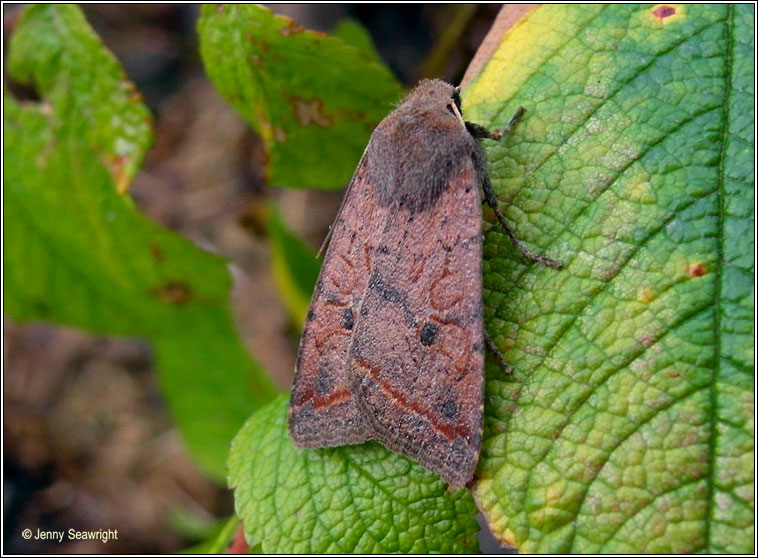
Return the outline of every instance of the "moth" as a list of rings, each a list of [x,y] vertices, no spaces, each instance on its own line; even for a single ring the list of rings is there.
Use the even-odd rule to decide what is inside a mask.
[[[562,263],[531,252],[522,246],[501,214],[487,174],[485,153],[479,143],[480,138],[501,139],[514,125],[524,111],[521,107],[504,131],[491,131],[463,119],[459,89],[441,80],[423,80],[376,128],[353,176],[336,219],[325,242],[328,247],[312,299],[299,349],[289,412],[289,430],[294,443],[301,448],[328,447],[377,440],[390,449],[417,460],[423,467],[436,472],[452,487],[462,487],[472,479],[479,454],[482,433],[484,352],[486,343],[499,355],[484,331],[482,312],[482,232],[481,191],[511,240],[525,257],[558,268]]]

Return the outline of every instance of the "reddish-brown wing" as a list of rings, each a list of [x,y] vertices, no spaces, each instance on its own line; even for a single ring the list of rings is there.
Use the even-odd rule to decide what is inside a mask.
[[[348,348],[355,328],[359,320],[358,311],[367,288],[372,266],[372,259],[387,217],[388,209],[378,207],[374,187],[365,180],[366,162],[365,156],[357,170],[345,199],[341,212],[333,226],[329,245],[312,300],[300,345],[289,411],[289,429],[295,444],[300,447],[319,447],[358,443],[373,437],[351,394],[347,381]]]
[[[363,430],[392,449],[414,458],[427,468],[437,472],[452,486],[459,487],[471,480],[478,458],[482,430],[483,378],[483,332],[481,298],[481,202],[475,169],[471,160],[465,157],[443,192],[432,206],[416,212],[397,206],[387,214],[374,257],[365,259],[370,272],[363,300],[356,309],[353,338],[349,348],[348,384],[357,404],[357,416],[364,417]]]

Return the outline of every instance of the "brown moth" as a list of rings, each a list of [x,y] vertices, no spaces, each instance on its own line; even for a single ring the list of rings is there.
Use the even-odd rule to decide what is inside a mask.
[[[561,263],[532,253],[523,248],[502,217],[486,171],[486,159],[478,138],[500,139],[524,112],[521,108],[505,130],[492,132],[462,119],[458,89],[440,80],[424,80],[377,126],[353,176],[338,215],[327,239],[328,248],[312,300],[299,350],[289,412],[289,431],[297,447],[312,448],[353,444],[373,439],[418,461],[424,467],[440,474],[452,487],[462,487],[472,479],[479,453],[482,431],[484,342],[497,351],[484,332],[482,314],[482,221],[480,189],[514,243],[526,257],[560,268]]]

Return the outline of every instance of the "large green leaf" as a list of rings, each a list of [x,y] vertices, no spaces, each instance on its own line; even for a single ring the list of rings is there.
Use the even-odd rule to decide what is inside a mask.
[[[523,261],[496,225],[485,235],[485,325],[517,372],[511,378],[491,370],[487,377],[485,434],[475,495],[497,537],[523,551],[571,553],[754,552],[753,293],[754,272],[753,201],[753,5],[559,6],[539,7],[507,34],[494,56],[464,95],[466,118],[490,126],[504,125],[519,104],[529,111],[510,139],[488,146],[494,186],[518,234],[529,244],[567,264],[561,272]]]
[[[338,32],[351,42],[303,29],[291,19],[274,14],[264,7],[251,5],[205,6],[198,26],[203,60],[208,74],[224,98],[228,100],[263,138],[268,153],[268,181],[271,186],[338,188],[346,184],[355,168],[373,129],[398,99],[400,88],[395,79],[376,57],[366,35],[355,29],[355,24],[340,27]]]
[[[189,446],[201,464],[221,478],[230,441],[251,411],[276,394],[272,383],[246,353],[233,326],[228,305],[230,281],[223,259],[203,252],[180,236],[160,228],[141,215],[125,193],[151,141],[150,116],[113,56],[105,50],[76,7],[36,5],[25,10],[17,24],[11,45],[9,68],[14,78],[33,83],[43,101],[20,104],[9,94],[4,95],[4,291],[6,312],[18,321],[43,320],[82,327],[95,332],[150,338],[156,349],[161,385]]]
[[[236,513],[242,519],[250,545],[261,544],[263,553],[361,553],[472,553],[477,549],[476,534],[479,528],[474,516],[476,508],[469,492],[462,489],[452,494],[438,475],[427,471],[414,462],[374,442],[353,446],[315,450],[299,450],[294,447],[287,431],[288,397],[284,395],[253,415],[234,440],[229,460],[230,485],[235,488]]]

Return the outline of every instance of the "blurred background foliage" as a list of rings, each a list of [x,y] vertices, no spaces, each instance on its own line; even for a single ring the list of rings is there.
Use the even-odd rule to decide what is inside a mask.
[[[5,361],[4,388],[5,552],[57,552],[96,553],[173,552],[231,528],[216,518],[229,516],[233,510],[230,492],[207,478],[188,457],[177,429],[169,420],[153,373],[153,356],[147,343],[95,336],[70,328],[16,324],[4,319]],[[245,344],[283,390],[290,385],[304,301],[290,296],[284,304],[277,287],[293,289],[308,277],[284,277],[281,260],[318,248],[342,198],[340,191],[269,189],[265,186],[264,142],[215,91],[201,64],[196,28],[200,5],[84,5],[82,9],[87,20],[136,86],[154,117],[155,141],[129,192],[140,210],[154,221],[233,261],[235,284],[233,310]],[[328,31],[340,24],[338,35],[357,47],[364,39],[358,29],[339,23],[349,17],[366,27],[383,61],[406,87],[422,77],[438,76],[457,83],[497,13],[499,6],[275,5],[273,11],[290,16],[306,28]],[[17,535],[28,524],[51,530],[118,528],[119,538],[104,545],[97,540],[58,544],[41,541],[25,541]],[[6,6],[3,13],[5,52],[22,7]],[[8,90],[21,100],[39,101],[36,90],[7,79]],[[288,228],[309,244],[290,242]],[[304,270],[304,276],[315,274],[315,268]]]

